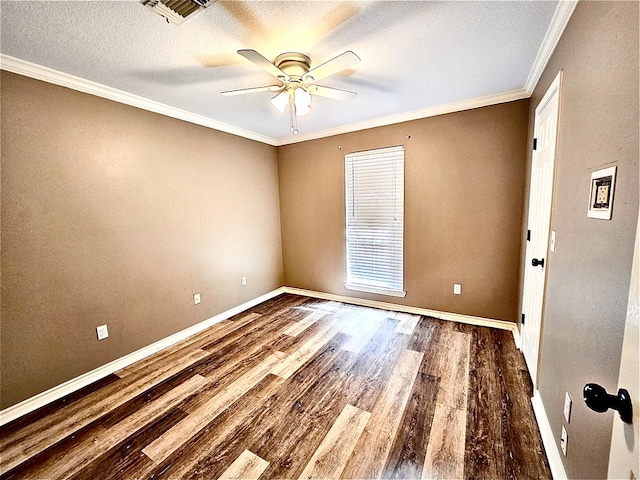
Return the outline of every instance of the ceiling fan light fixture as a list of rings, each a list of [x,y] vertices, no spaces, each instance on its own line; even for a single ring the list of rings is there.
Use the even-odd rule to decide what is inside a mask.
[[[272,104],[282,113],[285,111],[290,101],[290,96],[286,89],[283,90],[277,95],[271,99]]]
[[[302,116],[308,114],[311,110],[311,94],[301,87],[299,87],[294,90],[294,101],[296,109],[296,116]]]
[[[290,122],[290,131],[294,134],[298,134],[297,117],[308,114],[311,110],[311,96],[316,95],[346,101],[355,97],[356,93],[336,88],[316,85],[315,82],[351,67],[360,61],[359,57],[350,50],[312,69],[310,58],[306,55],[296,52],[289,52],[281,54],[272,62],[256,51],[251,49],[241,49],[236,52],[261,68],[278,80],[282,84],[225,91],[221,92],[225,96],[267,91],[279,93],[271,99],[272,104],[283,114],[289,108]],[[179,1],[217,1],[215,0],[142,0],[146,1]]]

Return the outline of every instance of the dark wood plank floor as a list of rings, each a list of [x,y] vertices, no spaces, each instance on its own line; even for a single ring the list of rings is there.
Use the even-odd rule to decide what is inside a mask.
[[[530,403],[531,389],[528,373],[510,332],[453,323],[426,317],[361,307],[284,294],[210,328],[67,397],[0,428],[0,479],[37,479],[302,478],[390,478],[547,479],[551,476]]]

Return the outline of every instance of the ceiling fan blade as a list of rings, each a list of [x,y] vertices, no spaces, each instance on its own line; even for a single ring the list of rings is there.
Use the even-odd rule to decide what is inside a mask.
[[[360,62],[360,58],[352,51],[348,51],[312,69],[303,76],[303,81],[308,81],[315,82],[353,66]]]
[[[287,81],[291,78],[284,72],[263,56],[256,51],[251,49],[243,49],[236,52],[258,66],[263,69],[276,78],[282,81]]]
[[[260,92],[266,92],[264,91],[273,92],[280,91],[285,87],[282,85],[280,86],[273,85],[269,86],[265,86],[249,88],[233,90],[225,91],[221,92],[222,95],[227,96],[239,95],[244,94]]]
[[[307,89],[311,94],[334,99],[343,101],[347,101],[351,100],[357,96],[356,92],[345,91],[347,90],[338,89],[330,87],[315,85],[310,85]]]

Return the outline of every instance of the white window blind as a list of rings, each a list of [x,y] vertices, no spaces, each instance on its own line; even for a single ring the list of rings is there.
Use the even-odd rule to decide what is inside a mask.
[[[404,208],[404,146],[395,147],[345,154],[346,228],[347,258],[347,280],[345,286],[348,289],[395,296],[406,296],[403,287],[403,242]]]

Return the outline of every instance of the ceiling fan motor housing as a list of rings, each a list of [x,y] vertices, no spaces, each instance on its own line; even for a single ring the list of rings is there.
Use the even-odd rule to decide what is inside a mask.
[[[310,69],[311,60],[308,56],[301,53],[293,52],[289,52],[278,55],[273,64],[294,80],[300,81],[301,77],[307,73]]]

